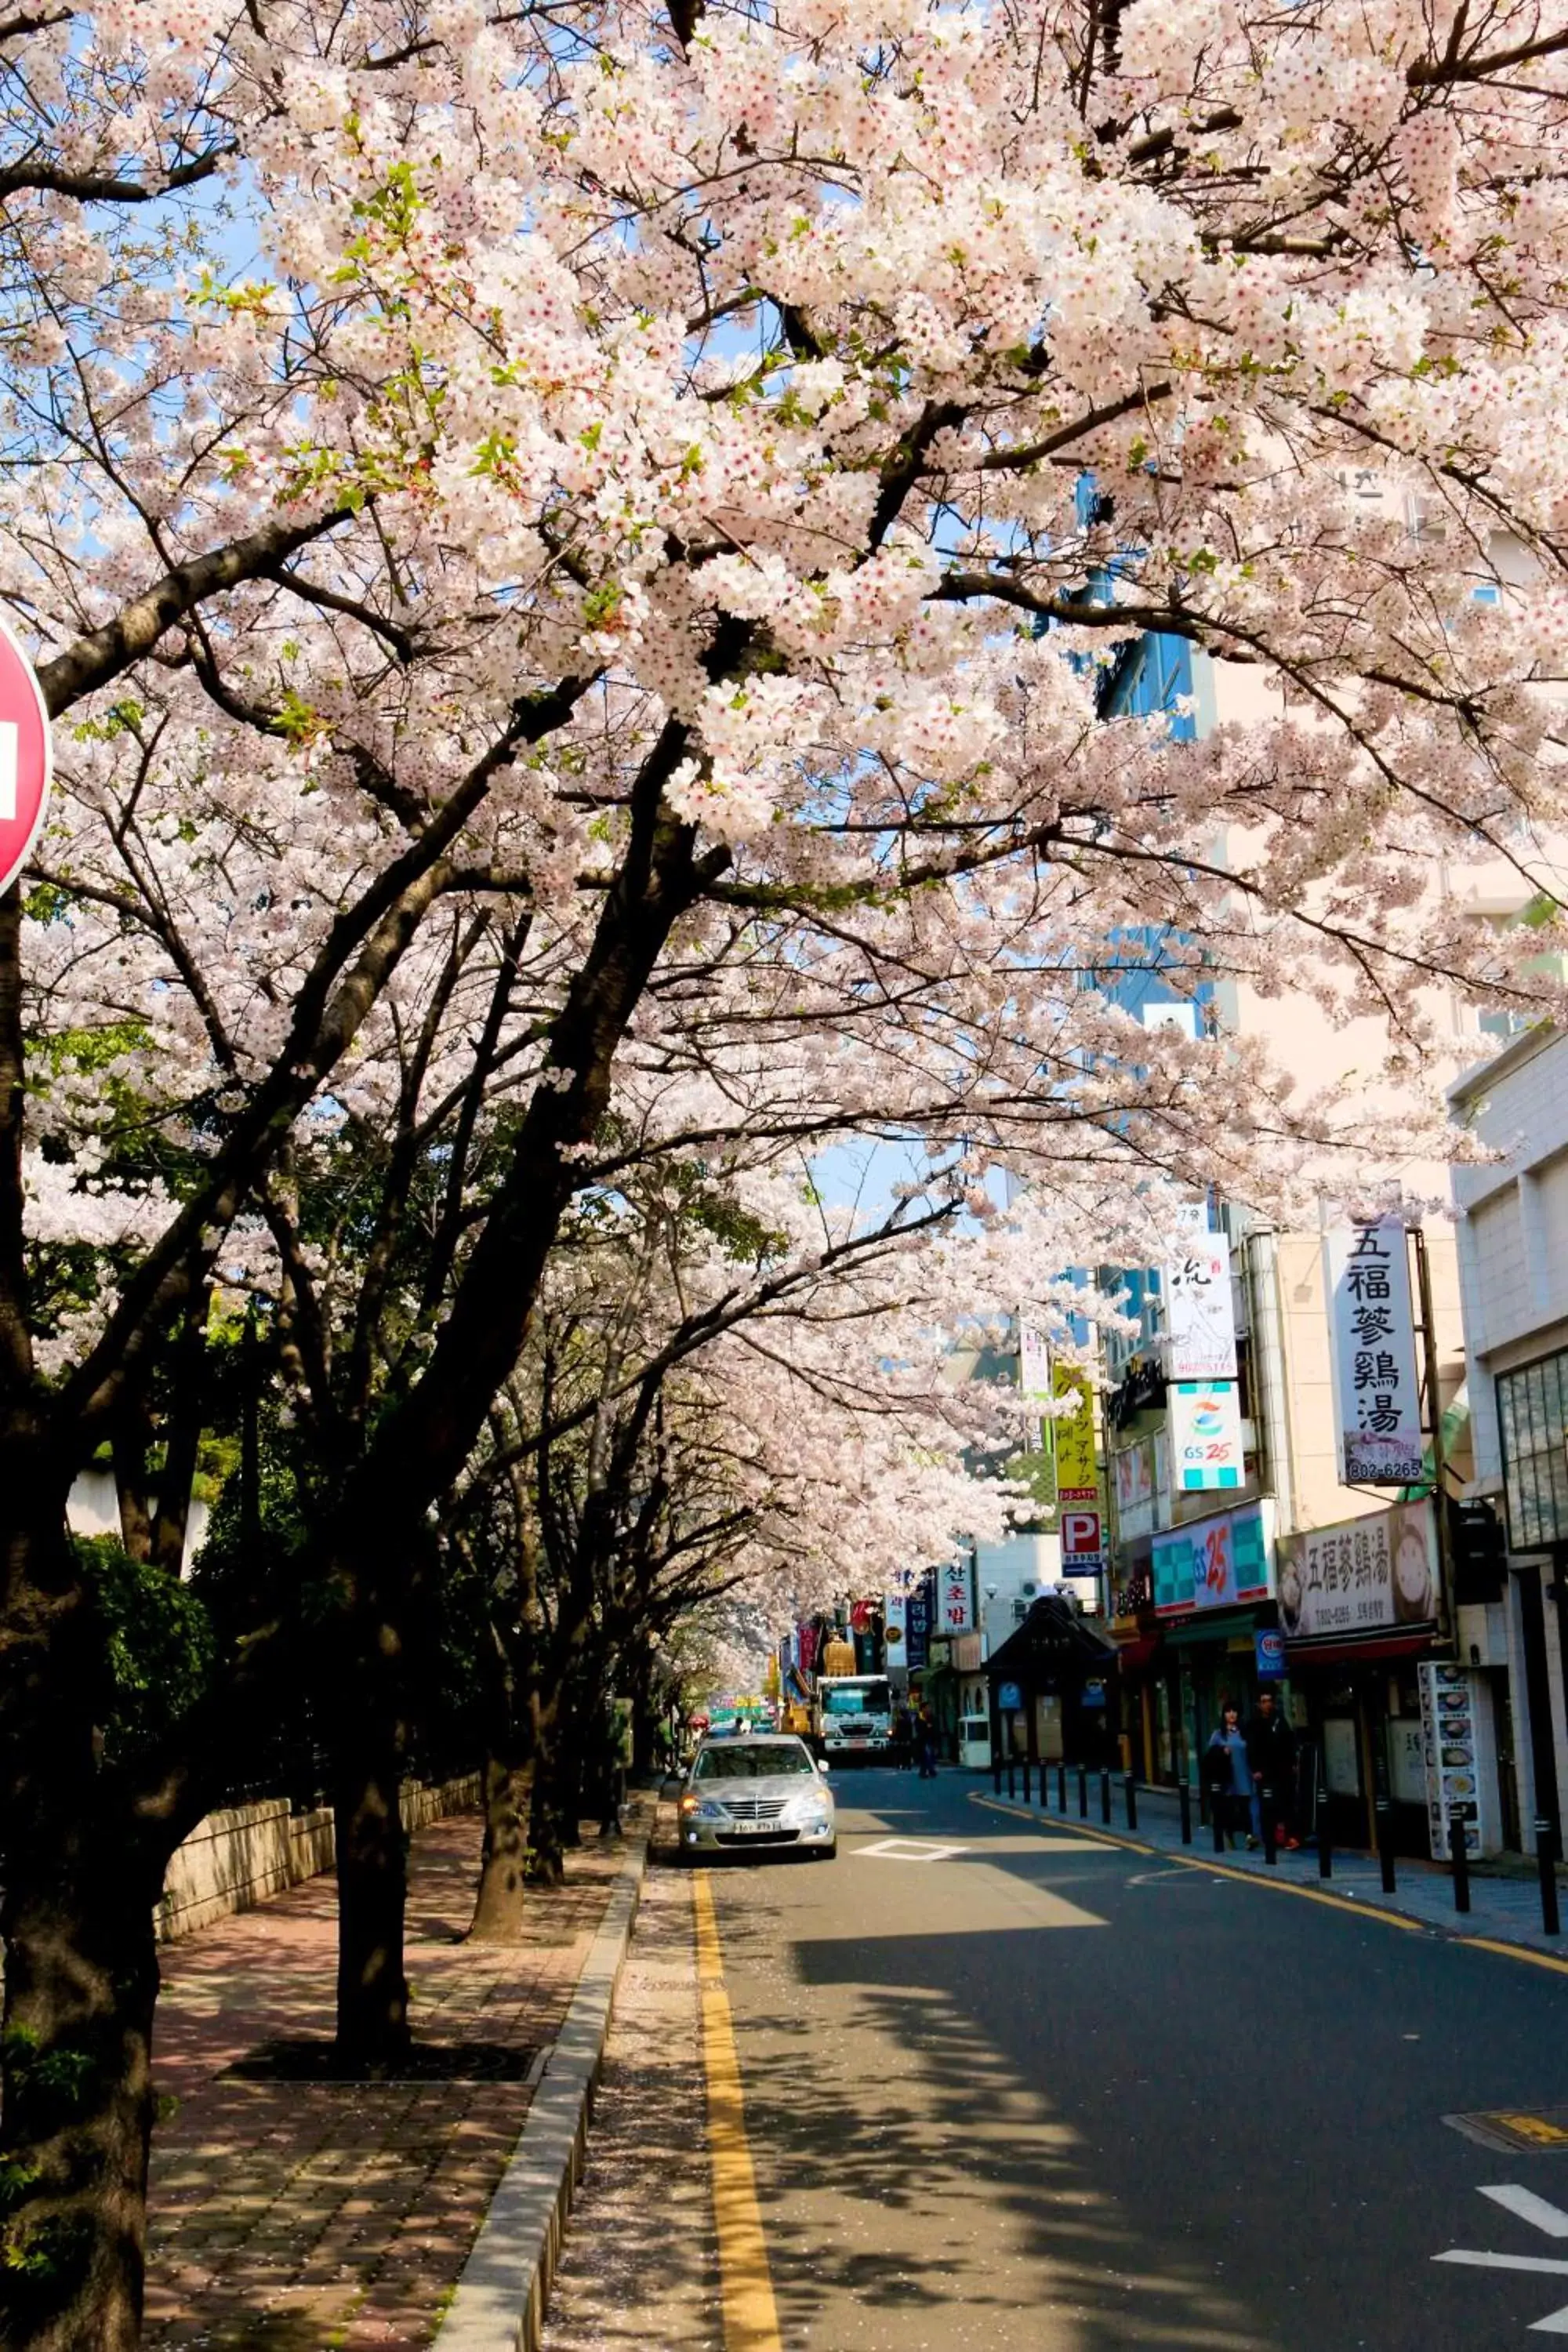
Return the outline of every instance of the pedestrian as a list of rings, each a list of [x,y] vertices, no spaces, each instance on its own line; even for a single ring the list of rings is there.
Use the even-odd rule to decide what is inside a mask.
[[[1209,1793],[1215,1822],[1226,1847],[1248,1826],[1253,1787],[1247,1738],[1241,1727],[1239,1707],[1228,1698],[1222,1702],[1220,1724],[1212,1735],[1205,1756],[1205,1782]]]
[[[892,1741],[894,1766],[899,1769],[908,1769],[911,1760],[913,1743],[913,1721],[910,1707],[900,1701],[894,1717]]]
[[[934,1716],[929,1704],[921,1704],[917,1731],[920,1764],[919,1777],[922,1780],[937,1778],[937,1734]]]
[[[1296,1743],[1293,1730],[1279,1709],[1274,1691],[1266,1687],[1260,1692],[1246,1736],[1252,1787],[1250,1845],[1261,1843],[1264,1833],[1262,1796],[1266,1786],[1272,1793],[1274,1838],[1289,1850],[1298,1850],[1300,1842],[1294,1830],[1294,1777]]]

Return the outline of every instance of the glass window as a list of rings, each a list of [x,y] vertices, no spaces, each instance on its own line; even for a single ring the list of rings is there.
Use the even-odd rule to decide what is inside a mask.
[[[693,1778],[699,1781],[729,1780],[816,1773],[815,1763],[800,1741],[775,1742],[749,1739],[704,1747],[697,1759]]]
[[[1568,1350],[1497,1378],[1497,1393],[1503,1459],[1510,1548],[1515,1550],[1542,1549],[1556,1542],[1568,1542],[1568,1454],[1564,1449],[1568,1430]]]
[[[837,1716],[856,1716],[863,1714],[887,1712],[890,1705],[889,1685],[884,1681],[869,1681],[853,1685],[830,1686],[823,1691],[823,1706],[826,1713]]]

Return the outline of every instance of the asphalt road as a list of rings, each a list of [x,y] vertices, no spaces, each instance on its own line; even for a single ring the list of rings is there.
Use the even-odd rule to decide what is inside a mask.
[[[711,1874],[783,2345],[791,2352],[1121,2352],[1131,2345],[1216,2352],[1479,2352],[1528,2343],[1552,2313],[1568,2337],[1568,2155],[1490,2151],[1443,2121],[1456,2112],[1568,2107],[1568,1978],[1283,1894],[1106,1847],[975,1804],[972,1778],[836,1772],[842,1847],[837,1863],[750,1862]],[[1435,2263],[1455,2247],[1556,2266],[1530,2270]],[[1527,2192],[1503,2203],[1479,2193],[1488,2187]]]

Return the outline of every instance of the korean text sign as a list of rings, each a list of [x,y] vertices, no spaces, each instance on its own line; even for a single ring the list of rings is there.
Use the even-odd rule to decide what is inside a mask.
[[[1421,1477],[1423,1451],[1405,1228],[1399,1217],[1384,1217],[1331,1229],[1324,1237],[1324,1280],[1330,1317],[1335,1403],[1342,1478],[1346,1485],[1404,1486]]]
[[[973,1623],[971,1570],[969,1559],[965,1557],[944,1564],[939,1571],[938,1587],[939,1631],[946,1635],[970,1631]]]
[[[1436,1619],[1438,1575],[1435,1521],[1430,1503],[1415,1503],[1280,1538],[1278,1548],[1279,1617],[1289,1641],[1350,1635],[1398,1626],[1428,1624]]]
[[[1182,1381],[1235,1381],[1237,1368],[1228,1241],[1224,1234],[1195,1230],[1189,1237],[1182,1255],[1164,1268],[1167,1378]]]

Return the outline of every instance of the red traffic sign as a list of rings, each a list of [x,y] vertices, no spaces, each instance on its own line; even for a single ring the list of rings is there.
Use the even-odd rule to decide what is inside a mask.
[[[47,811],[52,775],[52,755],[49,720],[37,677],[5,624],[0,620],[0,891],[9,887],[26,863]]]

